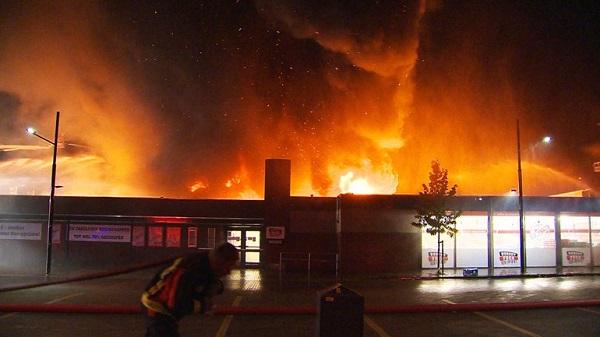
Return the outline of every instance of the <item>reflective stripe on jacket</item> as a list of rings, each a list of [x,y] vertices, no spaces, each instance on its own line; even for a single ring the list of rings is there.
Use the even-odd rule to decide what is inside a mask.
[[[177,320],[187,314],[194,312],[199,312],[204,309],[202,305],[205,297],[209,296],[208,291],[214,283],[219,282],[210,268],[208,260],[208,254],[205,252],[190,255],[185,257],[176,259],[172,264],[156,274],[146,289],[141,298],[141,303],[149,310],[172,317]]]

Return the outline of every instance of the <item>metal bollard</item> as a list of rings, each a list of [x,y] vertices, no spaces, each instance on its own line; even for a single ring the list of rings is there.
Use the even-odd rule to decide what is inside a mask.
[[[320,292],[318,297],[319,303],[317,313],[317,337],[363,337],[363,329],[364,298],[357,293],[339,284],[331,288],[326,289]]]

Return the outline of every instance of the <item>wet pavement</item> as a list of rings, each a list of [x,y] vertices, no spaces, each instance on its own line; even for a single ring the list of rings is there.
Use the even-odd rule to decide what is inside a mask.
[[[435,279],[435,271],[426,271],[409,275],[366,275],[343,278],[343,285],[363,295],[367,307],[441,305],[447,306],[469,304],[543,302],[558,303],[567,301],[600,299],[600,275],[559,276],[558,271],[542,274],[530,269],[525,277],[459,277],[463,270],[446,270],[445,278]],[[600,336],[600,306],[585,306],[580,307],[519,310],[391,313],[369,314],[364,315],[364,336]],[[227,291],[217,299],[217,304],[223,307],[259,308],[264,307],[317,307],[319,291],[336,284],[335,275],[279,274],[275,271],[250,270],[236,270],[226,280]],[[0,337],[44,336],[144,336],[144,319],[138,314],[105,314],[0,312]],[[103,278],[0,293],[0,304],[66,304],[124,306],[136,306],[142,290],[155,271],[151,269]],[[235,315],[191,316],[181,321],[181,336],[203,337],[207,336],[258,337],[278,336],[295,337],[316,335],[317,314],[292,315],[280,314],[258,315],[241,314]],[[0,276],[0,287],[4,287],[45,281],[45,277],[14,276]],[[61,275],[48,278],[54,280],[73,275]]]

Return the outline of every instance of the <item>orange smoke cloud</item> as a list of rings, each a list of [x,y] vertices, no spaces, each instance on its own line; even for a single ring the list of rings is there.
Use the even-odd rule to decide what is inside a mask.
[[[258,199],[263,195],[265,159],[278,157],[292,160],[292,194],[334,196],[340,193],[416,193],[427,180],[431,160],[439,159],[461,194],[503,194],[516,186],[515,120],[526,113],[522,92],[516,89],[504,55],[484,63],[480,47],[495,39],[475,38],[464,32],[427,31],[434,10],[444,10],[439,1],[380,2],[363,6],[318,4],[302,2],[257,0],[246,16],[235,11],[219,11],[219,23],[201,20],[179,30],[170,22],[160,24],[161,8],[149,19],[137,10],[115,15],[100,3],[69,4],[28,4],[11,16],[10,34],[0,36],[3,48],[0,52],[0,109],[4,94],[11,97],[16,112],[10,137],[0,139],[5,144],[37,142],[20,135],[24,127],[33,122],[43,135],[52,135],[54,111],[61,110],[61,135],[65,142],[81,146],[60,149],[58,173],[59,194],[104,195],[147,195],[173,197]],[[47,190],[50,151],[31,150],[22,158],[6,157],[0,166],[25,194]],[[524,159],[525,194],[552,194],[586,186],[581,181],[554,167],[550,161]],[[523,147],[534,137],[533,127],[523,130]],[[129,22],[137,13],[141,28]],[[7,145],[4,152],[26,152]],[[141,61],[156,56],[152,67]],[[193,37],[179,41],[176,36],[187,34]],[[597,154],[597,146],[590,146],[587,152]],[[457,34],[446,40],[436,35]],[[27,181],[38,187],[27,190]],[[137,45],[142,40],[153,48]],[[342,7],[347,13],[336,15]]]
[[[109,195],[132,194],[144,194],[148,192],[144,182],[146,175],[144,168],[153,157],[153,152],[160,142],[159,133],[152,131],[157,123],[153,121],[145,106],[136,93],[134,84],[128,81],[123,72],[102,50],[108,46],[99,43],[98,35],[102,29],[109,29],[104,21],[103,8],[87,2],[76,5],[59,2],[45,3],[41,2],[28,5],[27,10],[13,18],[11,35],[5,37],[3,52],[0,56],[0,89],[18,97],[21,103],[15,124],[20,125],[12,136],[16,139],[25,126],[34,125],[48,138],[53,134],[54,111],[61,110],[60,137],[84,143],[87,153],[75,155],[59,150],[57,181],[66,187],[57,193],[66,194],[100,194]],[[48,173],[23,167],[21,175],[26,172],[32,177],[46,177]],[[23,141],[35,143],[40,140],[28,139]]]

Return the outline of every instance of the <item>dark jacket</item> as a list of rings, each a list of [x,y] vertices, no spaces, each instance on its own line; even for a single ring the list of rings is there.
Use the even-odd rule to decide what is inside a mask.
[[[207,252],[192,254],[175,260],[172,264],[156,274],[146,288],[141,300],[143,306],[147,308],[150,315],[158,313],[169,316],[178,321],[185,315],[195,312],[202,312],[208,310],[207,306],[211,298],[222,291],[222,283],[215,275],[210,266]]]

